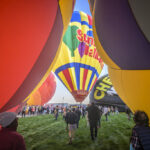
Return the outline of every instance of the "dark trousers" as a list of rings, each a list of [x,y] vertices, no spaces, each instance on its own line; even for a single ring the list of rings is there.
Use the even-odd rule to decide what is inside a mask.
[[[106,120],[107,122],[108,120],[108,114],[105,114]]]
[[[98,126],[101,127],[101,118],[99,118],[98,122]]]
[[[79,126],[79,119],[77,122],[77,129]]]
[[[58,116],[58,114],[55,115],[55,120],[57,120]]]
[[[25,117],[25,111],[22,111],[22,117]]]
[[[93,141],[97,136],[98,129],[97,128],[97,124],[90,124],[90,128],[91,138]]]

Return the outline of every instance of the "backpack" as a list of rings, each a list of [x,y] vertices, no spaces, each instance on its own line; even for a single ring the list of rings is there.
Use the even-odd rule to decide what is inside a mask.
[[[72,124],[78,123],[77,122],[77,115],[75,113],[71,112],[70,112],[67,117],[67,123]]]

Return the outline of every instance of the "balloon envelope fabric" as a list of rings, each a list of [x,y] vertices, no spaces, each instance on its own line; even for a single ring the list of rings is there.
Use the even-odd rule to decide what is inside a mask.
[[[55,92],[56,88],[56,82],[54,74],[51,72],[50,74],[38,90],[33,93],[30,98],[27,102],[28,105],[43,105],[49,101],[53,96]]]
[[[17,105],[25,100],[30,93],[41,85],[48,75],[50,73],[52,65],[59,52],[59,46],[64,31],[67,27],[71,17],[74,3],[76,1],[72,0],[25,0],[27,1],[21,0],[18,1],[14,0],[8,1],[4,0],[0,0],[0,34],[1,32],[0,41],[0,49],[1,53],[0,58],[0,71],[1,69],[0,78],[1,91],[0,98],[0,111],[2,112],[7,110]]]
[[[89,95],[90,101],[91,104],[93,102],[99,105],[106,106],[113,106],[119,108],[120,111],[125,111],[126,106],[120,98],[114,89],[109,77],[107,73],[106,75],[103,76],[98,79],[91,92],[90,93],[90,97]]]
[[[99,76],[103,67],[103,63],[97,52],[94,41],[92,27],[92,20],[91,16],[88,15],[83,12],[75,11],[74,11],[72,15],[72,17],[71,21],[63,38],[63,41],[61,46],[61,50],[59,56],[53,69],[56,75],[62,82],[71,93],[74,97],[77,102],[82,102],[88,94],[90,90],[91,90]]]
[[[93,26],[95,42],[98,50],[101,56],[104,61],[108,66],[109,71],[109,75],[114,86],[116,91],[125,103],[134,111],[138,110],[142,110],[148,113],[150,118],[150,108],[149,110],[150,102],[150,93],[149,95],[150,87],[150,42],[149,44],[150,38],[150,27],[149,29],[150,23],[149,19],[150,17],[150,11],[149,7],[150,5],[150,1],[120,0],[111,1],[101,0],[89,0],[93,17]]]

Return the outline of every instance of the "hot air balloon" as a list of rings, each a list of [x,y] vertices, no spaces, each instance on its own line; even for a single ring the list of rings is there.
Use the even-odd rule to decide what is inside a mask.
[[[94,41],[93,37],[92,24],[92,18],[88,15],[83,12],[75,11],[74,11],[72,15],[72,17],[71,21],[63,38],[63,41],[61,46],[61,50],[55,65],[53,69],[56,75],[71,93],[77,102],[82,102],[88,94],[90,90],[91,90],[99,76],[103,67],[103,63],[97,52]]]
[[[150,21],[149,23],[150,11],[149,7],[150,5],[150,1],[144,1],[122,0],[110,1],[100,0],[96,1],[90,0],[89,1],[91,5],[91,9],[93,16],[93,25],[94,35],[96,46],[101,56],[104,61],[108,66],[109,72],[110,77],[115,89],[119,95],[130,108],[134,111],[138,110],[142,110],[148,113],[150,118],[150,108],[149,110],[150,102],[150,93],[149,95],[150,87],[150,42],[149,44],[150,38]]]
[[[26,99],[29,94],[37,89],[47,77],[51,70],[52,65],[59,52],[59,44],[61,40],[63,33],[67,27],[71,17],[74,4],[75,0],[35,0],[21,0],[17,1],[13,0],[10,2],[4,0],[0,0],[0,34],[1,32],[0,40],[1,42],[0,47],[1,51],[0,60],[0,71],[1,69],[0,78],[1,91],[0,98],[0,112],[5,111],[17,105]]]
[[[27,105],[27,101],[28,100],[24,101],[12,108],[6,111],[9,112],[15,112],[17,114],[22,111],[22,108]]]
[[[27,102],[28,105],[41,105],[41,106],[48,102],[53,96],[55,92],[56,88],[56,82],[54,74],[51,72],[50,74],[38,90],[33,93],[30,98]]]
[[[98,105],[105,106],[111,106],[116,107],[120,110],[118,111],[124,111],[126,110],[126,106],[125,104],[120,98],[114,89],[111,80],[110,82],[110,78],[107,73],[106,75],[103,76],[98,79],[95,84],[91,92],[90,93],[90,97],[89,95],[90,101],[90,103],[94,102],[95,103]]]

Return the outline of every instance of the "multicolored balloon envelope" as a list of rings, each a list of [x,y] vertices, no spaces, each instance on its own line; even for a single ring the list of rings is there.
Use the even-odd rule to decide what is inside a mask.
[[[109,67],[109,74],[112,82],[116,90],[119,95],[130,108],[134,111],[139,110],[143,110],[148,113],[150,118],[150,107],[149,109],[150,103],[150,20],[149,22],[150,15],[150,11],[149,7],[150,5],[150,1],[120,0],[110,1],[102,0],[92,1],[94,0],[89,0],[91,6],[91,10],[93,15],[94,35],[96,46],[104,61]]]
[[[27,102],[28,105],[43,105],[49,101],[53,96],[55,92],[56,88],[56,82],[54,74],[51,72],[51,73],[47,78],[40,88],[32,94],[30,98]]]
[[[94,41],[92,27],[92,20],[91,16],[88,15],[83,12],[74,11],[73,13],[71,21],[63,38],[63,40],[60,53],[56,63],[53,69],[57,77],[58,77],[71,93],[73,95],[77,102],[82,102],[88,94],[90,90],[91,90],[100,74],[103,67],[103,63],[97,52]]]
[[[125,103],[123,103],[123,102],[118,95],[114,89],[111,80],[110,82],[110,78],[107,73],[106,75],[103,76],[98,79],[91,92],[90,93],[90,97],[89,95],[90,101],[90,103],[94,102],[95,103],[102,106],[111,106],[116,107],[120,110],[118,111],[125,111],[126,107]]]
[[[61,41],[61,38],[70,21],[75,0],[25,0],[10,0],[12,1],[1,0],[0,3],[0,52],[1,50],[0,59],[0,92],[1,90],[0,99],[0,112],[5,111],[17,105],[26,99],[29,94],[33,91],[35,87],[38,88],[47,77],[51,70],[52,64],[55,60],[59,51],[59,45]]]

